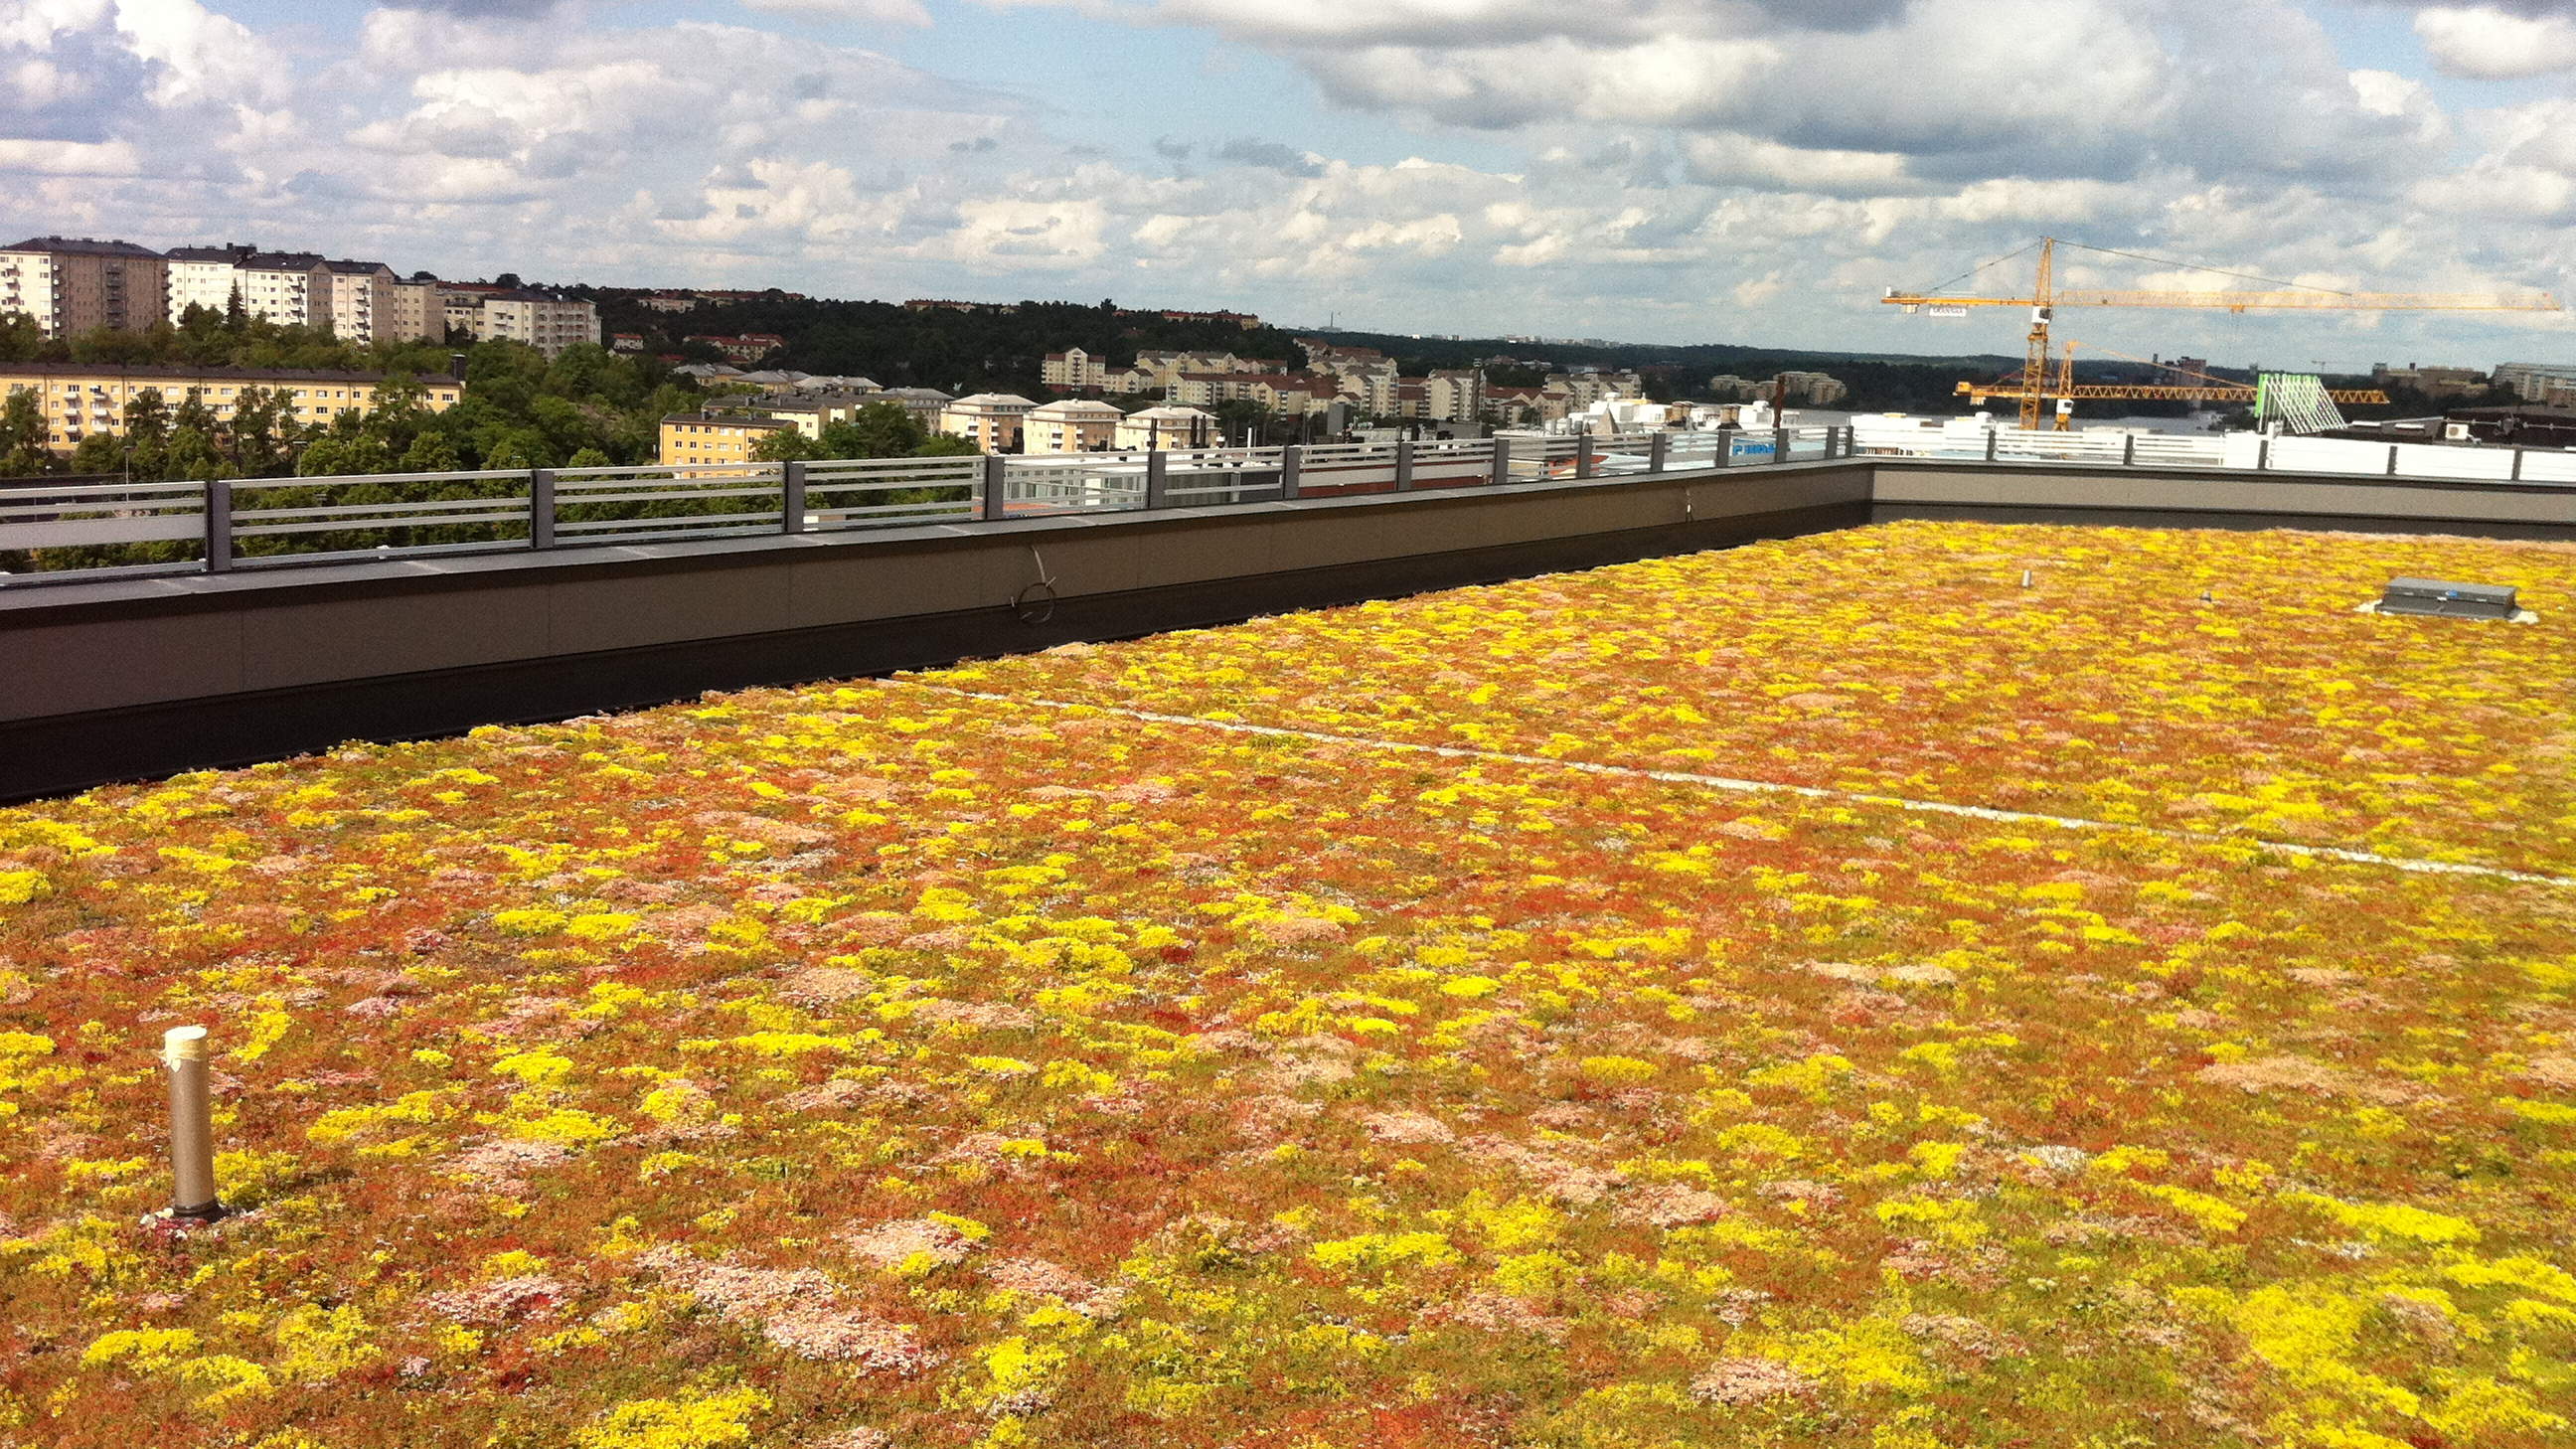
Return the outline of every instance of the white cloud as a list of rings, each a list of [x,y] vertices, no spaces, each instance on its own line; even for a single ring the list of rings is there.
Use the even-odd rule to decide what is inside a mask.
[[[760,13],[782,15],[807,21],[850,22],[913,27],[928,27],[933,23],[931,15],[918,0],[738,0],[745,9]]]
[[[2576,68],[2576,19],[2564,13],[2520,15],[2490,4],[2470,7],[2435,7],[2418,12],[2414,27],[2437,64],[2449,74],[2478,79],[2514,79]]]
[[[142,175],[142,161],[135,148],[126,142],[84,143],[64,141],[0,138],[0,173],[20,171],[51,177],[121,178]]]
[[[1069,147],[1033,103],[821,37],[803,21],[910,24],[915,0],[698,0],[727,21],[630,21],[635,9],[457,0],[373,10],[349,42],[267,36],[217,12],[227,0],[0,0],[0,224],[20,230],[96,229],[168,244],[236,236],[472,276],[785,286],[825,295],[1125,295],[1149,272],[1156,299],[1310,320],[1330,311],[1388,326],[1957,349],[1965,333],[1897,333],[1875,301],[1881,286],[1929,284],[2046,232],[2255,272],[2393,289],[2569,286],[2576,273],[2576,100],[2447,116],[2421,77],[2342,66],[2332,37],[2293,0],[1442,0],[1063,0],[1087,23],[1189,25],[1273,53],[1418,154],[1391,164],[1354,159],[1282,113],[1188,135],[1190,110],[1157,107],[1173,76],[1139,72],[1126,151]],[[2146,316],[2092,338],[2142,351],[2211,346],[2207,319]],[[2068,263],[2089,282],[2126,286],[2146,269],[2101,257]],[[1157,136],[1191,159],[1182,176],[1153,150]]]

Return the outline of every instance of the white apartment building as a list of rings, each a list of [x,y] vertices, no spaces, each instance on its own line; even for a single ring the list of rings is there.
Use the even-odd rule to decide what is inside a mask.
[[[568,300],[532,290],[489,293],[483,297],[474,332],[478,340],[514,339],[535,347],[551,360],[566,348],[578,344],[599,344],[600,332],[595,306],[587,301]]]
[[[1208,448],[1216,434],[1216,418],[1196,408],[1166,404],[1127,415],[1117,426],[1114,435],[1115,447],[1125,450]]]
[[[256,248],[240,244],[176,247],[167,252],[167,312],[175,324],[191,305],[224,314],[241,287],[240,264],[257,254]]]
[[[0,251],[0,315],[19,313],[33,317],[41,334],[48,337],[55,335],[56,323],[55,286],[53,259],[49,252],[29,250]]]
[[[259,253],[243,260],[237,269],[245,309],[252,317],[263,317],[279,325],[320,325],[330,320],[332,279],[321,255],[304,253]]]
[[[982,393],[956,399],[942,411],[938,430],[970,441],[985,453],[1020,452],[1024,442],[1025,420],[1038,406],[1030,400],[1013,394]]]

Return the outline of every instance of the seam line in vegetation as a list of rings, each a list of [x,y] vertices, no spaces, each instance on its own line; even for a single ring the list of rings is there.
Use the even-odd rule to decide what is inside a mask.
[[[970,690],[901,680],[902,686],[981,701],[1021,704],[1059,711],[1083,710],[1132,720],[1387,751],[1496,762],[1693,786],[1741,794],[1774,794],[2000,822],[2138,835],[2199,844],[2247,845],[2286,854],[2430,874],[2456,874],[2576,889],[2576,879],[2499,867],[2394,856],[2335,847],[2306,845],[2250,836],[2184,830],[1854,792],[1776,782],[1561,759],[1499,751],[1345,735],[1112,706]]]

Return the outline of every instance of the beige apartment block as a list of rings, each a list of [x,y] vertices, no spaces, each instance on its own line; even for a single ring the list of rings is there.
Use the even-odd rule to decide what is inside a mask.
[[[43,336],[67,338],[102,327],[140,332],[166,319],[167,263],[159,252],[126,242],[52,236],[31,239],[0,251],[0,310],[21,312],[34,317]]]
[[[791,430],[796,426],[792,421],[744,415],[697,413],[668,415],[661,420],[659,461],[666,466],[697,466],[746,463],[754,461],[753,455],[760,441],[773,433]]]
[[[392,289],[398,279],[389,266],[382,263],[345,260],[325,262],[320,274],[328,283],[327,305],[318,300],[313,310],[319,320],[327,321],[339,339],[362,344],[389,338],[393,311]]]
[[[985,453],[1019,452],[1023,446],[1025,421],[1038,404],[1017,395],[986,393],[959,398],[948,404],[942,413],[938,431],[967,439]]]
[[[1046,355],[1042,362],[1041,379],[1048,387],[1079,391],[1098,391],[1106,385],[1108,372],[1105,360],[1094,356],[1079,348],[1070,348],[1065,352]]]
[[[390,288],[391,307],[388,335],[394,340],[445,341],[446,322],[437,279],[423,274],[410,279],[397,280]]]
[[[1123,450],[1173,450],[1210,447],[1216,432],[1216,420],[1212,415],[1192,407],[1168,405],[1141,410],[1127,416],[1118,424],[1115,435],[1116,446]]]
[[[460,332],[473,340],[483,340],[483,320],[482,307],[485,297],[509,290],[484,284],[444,283],[437,290],[444,327],[451,333]]]
[[[1053,454],[1106,451],[1114,447],[1123,414],[1113,405],[1094,400],[1073,399],[1051,402],[1026,414],[1023,435],[1027,454]]]
[[[1484,401],[1485,379],[1480,369],[1433,370],[1426,379],[1426,416],[1434,420],[1463,423],[1474,422],[1481,416]]]
[[[92,434],[122,434],[125,406],[149,390],[159,392],[165,404],[174,409],[192,393],[220,422],[230,418],[243,392],[255,388],[284,394],[294,423],[329,424],[343,412],[370,413],[387,374],[280,369],[131,366],[61,363],[0,363],[0,399],[22,391],[33,391],[46,418],[48,448],[66,452]],[[418,377],[427,409],[441,413],[460,401],[463,385],[453,376]]]
[[[535,347],[551,360],[571,345],[600,343],[600,330],[594,305],[587,301],[569,300],[533,290],[491,292],[483,296],[477,336],[483,340],[516,340]]]

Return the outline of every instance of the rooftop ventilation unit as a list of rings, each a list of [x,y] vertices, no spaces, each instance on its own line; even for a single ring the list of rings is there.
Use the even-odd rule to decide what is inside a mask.
[[[2511,620],[2517,612],[2517,591],[2511,587],[2455,583],[2412,578],[2400,578],[2390,581],[2377,605],[2381,613],[2436,615],[2482,619]]]

